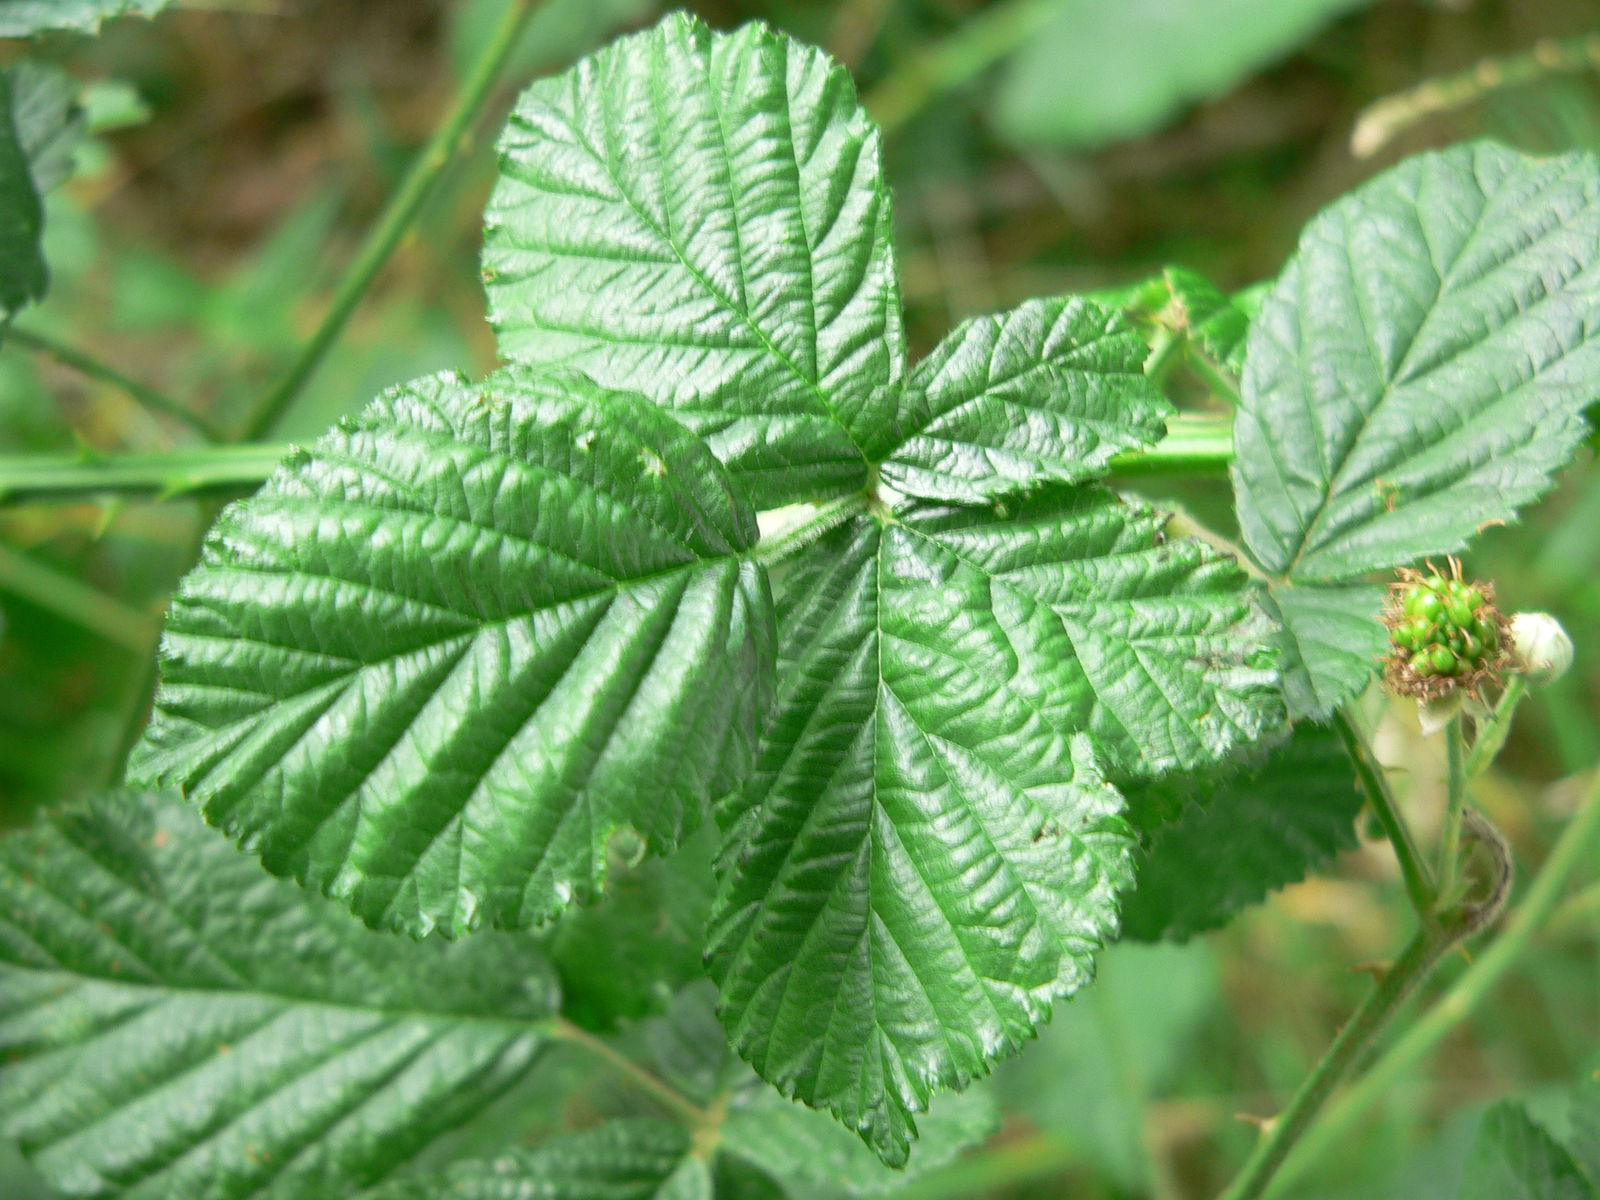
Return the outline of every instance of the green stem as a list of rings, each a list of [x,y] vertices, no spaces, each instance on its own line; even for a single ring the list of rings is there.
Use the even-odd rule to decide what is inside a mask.
[[[149,653],[156,626],[154,618],[121,601],[0,542],[0,590],[14,594],[140,656]]]
[[[163,499],[212,492],[249,491],[259,486],[295,447],[287,443],[246,443],[155,452],[96,456],[83,454],[0,456],[0,504],[28,502],[73,502],[111,494]],[[1232,454],[1230,425],[1226,418],[1181,414],[1170,419],[1167,437],[1153,446],[1114,457],[1109,466],[1114,473],[1124,477],[1187,476],[1224,472]]]
[[[870,492],[863,491],[817,506],[813,515],[801,523],[762,538],[754,549],[754,557],[763,564],[772,565],[794,556],[853,517],[867,511],[871,502]]]
[[[970,80],[1037,33],[1052,18],[1058,6],[1057,0],[1007,0],[963,21],[951,35],[908,57],[865,97],[865,105],[887,136],[902,127],[935,97]]]
[[[149,411],[176,420],[206,440],[213,443],[226,440],[223,431],[209,420],[155,389],[130,378],[86,352],[56,340],[50,335],[13,324],[5,336],[14,343],[56,360],[90,378],[109,385],[123,392]]]
[[[1346,709],[1342,708],[1334,716],[1334,725],[1344,743],[1364,792],[1395,852],[1410,900],[1425,925],[1433,923],[1436,893],[1430,873],[1399,807],[1385,774],[1365,736]]]
[[[0,504],[36,501],[71,502],[104,495],[139,495],[162,499],[203,492],[251,490],[260,485],[293,447],[281,444],[246,444],[188,448],[162,452],[107,456],[63,455],[0,456]]]
[[[1447,722],[1444,731],[1447,765],[1447,796],[1439,846],[1437,900],[1441,906],[1453,903],[1458,878],[1462,823],[1466,800],[1465,746],[1461,717],[1458,713]]]
[[[257,401],[243,423],[238,441],[261,438],[280,420],[324,358],[417,215],[435,183],[454,159],[458,144],[484,111],[497,78],[542,0],[514,0],[471,69],[453,108],[412,163],[336,290],[325,318],[279,383]]]
[[[1220,1200],[1255,1200],[1263,1195],[1277,1169],[1336,1086],[1455,939],[1438,926],[1426,926],[1420,930],[1351,1017],[1282,1112],[1270,1121],[1251,1155]]]
[[[712,1125],[713,1115],[702,1109],[658,1077],[615,1049],[602,1039],[558,1015],[550,1023],[549,1032],[557,1039],[580,1047],[601,1059],[697,1132]]]
[[[1510,677],[1491,715],[1479,724],[1473,744],[1466,760],[1465,773],[1469,780],[1481,774],[1497,757],[1507,739],[1517,707],[1529,691],[1526,679],[1521,673],[1513,673]]]
[[[1336,1148],[1347,1147],[1354,1124],[1392,1093],[1395,1086],[1438,1046],[1455,1027],[1471,1015],[1499,981],[1520,959],[1554,910],[1570,877],[1581,864],[1592,864],[1600,842],[1600,768],[1595,768],[1575,817],[1568,823],[1520,904],[1506,917],[1500,933],[1440,1000],[1416,1021],[1358,1082],[1333,1105],[1299,1145],[1275,1187],[1280,1194]]]
[[[1113,457],[1108,465],[1109,473],[1122,477],[1219,475],[1226,473],[1233,458],[1232,422],[1230,417],[1183,413],[1169,418],[1167,434],[1159,443],[1141,450],[1127,452]]]
[[[1206,384],[1212,395],[1227,401],[1231,408],[1237,409],[1241,401],[1240,384],[1236,378],[1199,347],[1191,346],[1187,361],[1190,368],[1201,381]]]

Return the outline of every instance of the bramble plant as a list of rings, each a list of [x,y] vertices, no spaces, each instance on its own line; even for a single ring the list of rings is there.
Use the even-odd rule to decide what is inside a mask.
[[[1331,860],[1369,805],[1398,854],[1418,929],[1225,1194],[1262,1196],[1344,1075],[1447,950],[1496,923],[1510,890],[1510,853],[1466,791],[1502,743],[1530,666],[1489,585],[1413,563],[1454,553],[1543,493],[1586,435],[1584,410],[1600,393],[1600,165],[1585,155],[1537,159],[1485,142],[1409,158],[1317,215],[1273,284],[1233,298],[1179,268],[1117,294],[1046,297],[958,325],[921,361],[909,361],[879,133],[827,55],[758,23],[725,33],[675,14],[523,92],[499,141],[499,177],[484,218],[483,280],[503,366],[479,380],[443,373],[394,388],[308,446],[287,450],[256,493],[221,511],[166,617],[154,711],[119,791],[45,818],[0,850],[0,1019],[9,1060],[0,1079],[0,1129],[53,1187],[71,1196],[750,1196],[883,1187],[987,1137],[994,1114],[981,1093],[952,1098],[1034,1037],[1057,1001],[1092,985],[1096,954],[1116,937],[1188,938]],[[1428,700],[1469,692],[1473,703],[1444,715],[1450,807],[1431,863],[1408,828],[1352,705],[1387,657],[1394,690]],[[519,1130],[450,1140],[516,1093],[551,1042],[600,1054],[666,1118],[623,1117],[518,1150]],[[1229,472],[1240,544],[1112,489],[1106,479]],[[77,487],[204,487],[222,447],[146,476],[80,463]],[[4,229],[8,315],[43,291],[36,223]],[[447,149],[475,112],[529,9],[515,5],[439,144]],[[1534,887],[1546,906],[1600,822],[1592,796]],[[1232,420],[1176,413],[1164,387],[1184,371],[1232,406]],[[428,185],[421,174],[371,246],[368,281]],[[316,362],[316,350],[241,431],[266,433]],[[1509,1109],[1484,1136],[1503,1139],[1549,1138]],[[1592,1170],[1543,1140],[1539,1169]],[[611,1034],[629,1020],[647,1031],[642,1051]],[[0,150],[36,162],[27,138]]]

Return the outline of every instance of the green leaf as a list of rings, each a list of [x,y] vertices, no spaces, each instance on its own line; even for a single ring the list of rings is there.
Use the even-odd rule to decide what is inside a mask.
[[[619,40],[565,74],[537,83],[523,95],[500,141],[502,175],[486,212],[485,276],[501,353],[511,358],[571,362],[608,386],[635,390],[663,404],[704,437],[761,508],[857,488],[867,477],[866,443],[891,417],[905,361],[888,192],[879,175],[879,135],[858,104],[851,80],[822,53],[757,23],[723,35],[680,12],[647,32]]]
[[[76,102],[76,86],[66,75],[56,69],[24,60],[0,74],[0,322],[8,321],[17,311],[44,296],[49,277],[40,242],[44,223],[42,196],[70,175],[73,150],[82,131],[83,119]]]
[[[1569,1144],[1574,1157],[1595,1183],[1600,1184],[1600,1079],[1591,1076],[1574,1089],[1570,1113],[1571,1136]]]
[[[961,325],[912,370],[893,435],[898,446],[880,470],[884,481],[901,492],[933,501],[983,503],[1007,492],[1029,489],[1045,482],[1075,482],[1102,472],[1112,455],[1159,440],[1170,406],[1144,375],[1145,345],[1122,316],[1083,299],[1032,300],[1006,313],[976,318]]]
[[[1194,343],[1220,366],[1237,375],[1243,372],[1251,315],[1235,301],[1198,273],[1179,267],[1169,267],[1163,273],[1171,294],[1171,319],[1181,328],[1185,329]]]
[[[462,944],[401,941],[370,932],[334,905],[266,874],[175,798],[121,793],[52,817],[0,844],[0,1137],[15,1140],[53,1186],[74,1197],[289,1197],[344,1195],[394,1174],[440,1137],[464,1125],[526,1073],[542,1043],[556,993],[550,971],[528,938],[487,933]]]
[[[745,554],[757,536],[754,518],[706,447],[654,405],[565,372],[512,367],[473,387],[447,374],[394,389],[282,467],[258,494],[226,511],[175,599],[162,644],[162,683],[153,720],[132,761],[136,779],[182,783],[210,818],[260,853],[269,868],[343,899],[372,924],[414,933],[535,924],[598,892],[612,836],[638,837],[654,853],[668,850],[698,821],[701,805],[743,781],[770,690],[774,632],[765,575]]]
[[[104,21],[123,15],[152,16],[166,6],[171,0],[6,0],[0,8],[0,38],[24,38],[47,32],[68,30],[86,33],[96,33]]]
[[[1291,719],[1325,720],[1348,699],[1360,693],[1378,669],[1388,644],[1388,635],[1379,618],[1385,595],[1383,585],[1359,583],[1341,586],[1282,586],[1270,588],[1264,604],[1279,624],[1280,669],[1286,702]]]
[[[1123,905],[1123,935],[1137,940],[1182,939],[1222,925],[1243,908],[1327,865],[1338,853],[1356,846],[1354,824],[1362,803],[1350,760],[1337,734],[1329,728],[1302,721],[1289,740],[1253,767],[1178,777],[1129,789],[1130,809],[1182,807],[1178,818],[1151,829],[1139,858],[1137,885]]]
[[[999,1115],[992,1098],[985,1088],[975,1088],[964,1094],[941,1097],[921,1120],[918,1151],[904,1170],[886,1168],[861,1141],[825,1115],[784,1099],[766,1087],[734,1094],[722,1131],[721,1145],[726,1153],[756,1166],[782,1184],[789,1195],[814,1200],[835,1196],[872,1196],[896,1192],[912,1178],[945,1165],[990,1136],[999,1127]]]
[[[1193,102],[1221,94],[1247,76],[1289,53],[1339,14],[1360,6],[1364,0],[1124,0],[1112,5],[1099,0],[1053,0],[1053,13],[1038,32],[1013,54],[1001,78],[995,101],[997,123],[1006,137],[1019,144],[1091,148],[1155,131]]]
[[[1484,523],[1511,519],[1519,506],[1543,493],[1584,436],[1583,409],[1600,394],[1600,326],[1591,319],[1600,298],[1600,169],[1588,154],[1536,160],[1492,144],[1475,144],[1415,157],[1332,205],[1310,224],[1252,328],[1243,399],[1237,420],[1234,477],[1245,544],[1264,569],[1299,583],[1340,583],[1423,556],[1459,550]]]
[[[1162,542],[1159,515],[1092,488],[1035,496],[998,524],[982,509],[910,509],[885,524],[866,516],[812,546],[798,562],[783,599],[780,691],[749,790],[726,807],[721,887],[710,933],[713,972],[722,987],[723,1017],[735,1045],[780,1091],[836,1113],[890,1163],[904,1163],[916,1113],[936,1089],[961,1087],[1032,1034],[1054,1000],[1088,981],[1090,954],[1114,929],[1117,893],[1127,882],[1130,844],[1118,794],[1102,779],[1092,745],[1121,772],[1146,774],[1213,761],[1278,719],[1272,673],[1248,665],[1258,637],[1240,572],[1196,542]]]
[[[1518,1105],[1500,1104],[1486,1114],[1465,1173],[1461,1200],[1595,1200],[1600,1194],[1567,1152]]]
[[[687,1157],[691,1146],[688,1132],[679,1125],[647,1119],[612,1120],[593,1129],[556,1136],[531,1149],[491,1160],[460,1163],[436,1175],[400,1180],[362,1195],[363,1200],[556,1200],[711,1200],[710,1182],[704,1162]]]

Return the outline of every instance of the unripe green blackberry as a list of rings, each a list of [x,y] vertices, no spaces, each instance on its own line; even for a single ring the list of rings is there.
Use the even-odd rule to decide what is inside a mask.
[[[1402,568],[1399,581],[1391,586],[1391,602],[1383,617],[1391,635],[1391,650],[1386,661],[1385,679],[1394,692],[1422,699],[1439,698],[1461,687],[1474,696],[1481,684],[1496,678],[1509,661],[1506,650],[1510,625],[1494,605],[1494,589],[1491,583],[1470,583],[1462,578],[1460,563],[1452,557],[1445,573],[1430,565],[1426,573]]]

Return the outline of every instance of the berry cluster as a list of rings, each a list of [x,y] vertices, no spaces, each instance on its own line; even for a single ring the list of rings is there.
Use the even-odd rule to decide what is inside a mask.
[[[1394,691],[1421,698],[1439,697],[1460,686],[1475,694],[1479,685],[1497,673],[1505,661],[1508,632],[1505,619],[1495,606],[1492,583],[1470,583],[1461,577],[1460,563],[1451,558],[1448,574],[1431,568],[1425,573],[1402,569],[1400,582],[1391,585],[1392,598],[1384,620],[1390,631],[1392,646],[1385,675]]]

